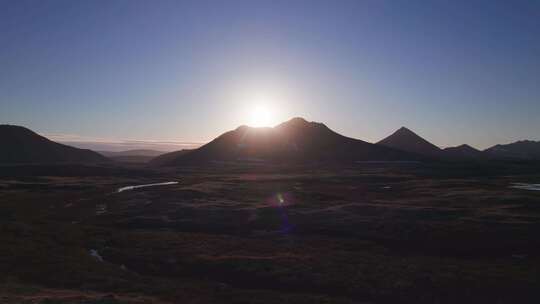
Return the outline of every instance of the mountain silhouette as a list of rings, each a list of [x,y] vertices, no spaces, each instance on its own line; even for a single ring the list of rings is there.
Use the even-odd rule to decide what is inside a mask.
[[[512,159],[535,160],[540,160],[540,141],[523,140],[508,144],[499,144],[484,150],[491,158]]]
[[[135,156],[156,157],[166,153],[166,152],[148,149],[131,149],[133,150],[117,151],[95,151],[100,154],[110,158],[121,157]]]
[[[462,160],[476,160],[481,159],[486,157],[485,153],[470,146],[466,144],[462,144],[462,145],[454,147],[450,147],[443,149],[443,153],[444,157],[451,159]]]
[[[377,143],[379,145],[413,153],[414,153],[431,157],[440,157],[442,150],[433,144],[418,135],[412,131],[405,127],[402,127],[396,131],[392,134]]]
[[[302,118],[297,117],[276,126],[259,128],[241,126],[234,130],[224,133],[209,143],[191,151],[183,152],[174,152],[157,157],[152,163],[160,165],[176,165],[186,163],[216,161],[287,161],[297,162],[310,161],[388,161],[417,160],[421,157],[409,153],[343,136],[333,131],[323,124],[315,122],[309,122]]]
[[[120,162],[131,163],[146,163],[160,155],[165,154],[166,152],[147,149],[131,149],[133,150],[117,151],[96,151],[100,154],[112,160]]]
[[[190,149],[184,149],[182,150],[176,151],[163,154],[158,156],[151,159],[150,163],[153,165],[161,166],[162,165],[166,165],[173,162],[180,157],[194,150]]]
[[[80,149],[54,142],[24,127],[11,125],[0,125],[0,137],[2,141],[2,147],[0,150],[0,163],[4,163],[8,164],[15,163],[51,163],[62,162],[85,163],[94,163],[107,161],[107,158],[97,153],[90,150]]]

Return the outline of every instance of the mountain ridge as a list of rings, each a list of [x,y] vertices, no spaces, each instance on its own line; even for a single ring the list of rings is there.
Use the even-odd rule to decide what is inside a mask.
[[[515,142],[507,144],[498,144],[484,150],[491,158],[517,159],[536,160],[540,160],[540,141],[526,140],[520,140]]]
[[[487,157],[486,153],[475,148],[467,144],[463,144],[458,146],[452,147],[448,147],[443,149],[443,153],[446,158],[461,160],[466,159],[479,160]]]
[[[296,117],[272,127],[266,127],[256,128],[243,125],[220,135],[210,142],[197,149],[192,150],[172,158],[159,165],[175,165],[183,163],[218,161],[306,161],[311,162],[323,161],[402,160],[419,160],[420,156],[390,148],[376,145],[357,139],[347,137],[335,132],[322,123],[316,122],[310,122],[300,117]],[[166,153],[161,159],[171,157]]]
[[[0,127],[0,137],[3,142],[3,146],[0,150],[0,163],[8,164],[15,163],[51,163],[62,162],[85,163],[94,163],[107,162],[108,159],[96,152],[90,150],[77,148],[55,142],[48,139],[40,135],[25,127],[14,125],[2,124]]]

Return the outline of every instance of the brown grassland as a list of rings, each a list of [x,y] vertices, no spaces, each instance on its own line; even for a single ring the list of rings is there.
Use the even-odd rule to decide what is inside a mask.
[[[437,303],[473,302],[477,303],[538,302],[540,282],[540,192],[509,188],[513,182],[540,182],[540,165],[527,163],[481,164],[381,164],[359,163],[354,165],[319,167],[221,164],[197,168],[151,169],[137,166],[112,168],[58,167],[51,173],[39,166],[0,168],[0,303],[394,303],[398,302]],[[116,193],[118,187],[178,180],[176,185],[155,186]]]

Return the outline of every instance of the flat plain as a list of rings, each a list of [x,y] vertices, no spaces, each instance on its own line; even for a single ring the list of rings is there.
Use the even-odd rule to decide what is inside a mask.
[[[0,303],[379,303],[538,302],[540,282],[540,191],[511,188],[516,183],[540,183],[540,163],[362,163],[334,166],[295,166],[260,164],[215,164],[197,168],[157,169],[131,165],[127,167],[81,167],[64,165],[55,167],[27,166],[2,167],[0,177]],[[178,181],[174,184],[159,185],[117,192],[120,187]]]

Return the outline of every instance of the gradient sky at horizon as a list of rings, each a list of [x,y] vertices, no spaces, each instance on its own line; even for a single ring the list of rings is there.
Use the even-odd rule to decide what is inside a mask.
[[[244,1],[18,1],[0,1],[0,123],[22,124],[42,134],[62,133],[84,138],[171,140],[193,142],[205,142],[228,130],[247,123],[253,95],[266,94],[275,111],[277,122],[296,116],[322,122],[341,134],[373,142],[383,138],[402,126],[406,126],[437,145],[445,147],[466,143],[479,148],[523,139],[540,140],[540,1],[532,1]]]

